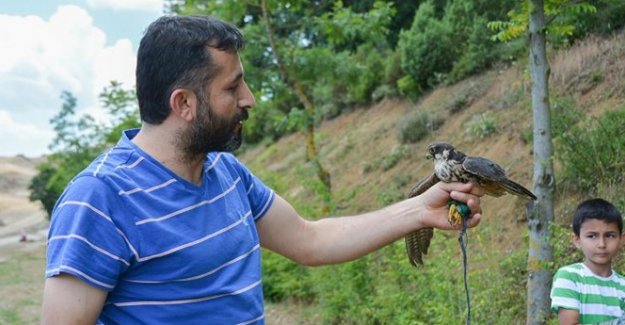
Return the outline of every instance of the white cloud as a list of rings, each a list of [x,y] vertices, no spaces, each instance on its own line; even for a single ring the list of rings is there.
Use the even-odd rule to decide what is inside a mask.
[[[134,86],[134,73],[136,58],[131,42],[127,39],[118,40],[111,46],[106,46],[106,34],[100,29],[94,26],[92,17],[82,8],[71,5],[58,7],[55,13],[47,20],[34,16],[18,16],[0,15],[0,86],[0,106],[3,110],[2,121],[4,127],[11,123],[16,123],[10,134],[18,135],[15,130],[19,130],[33,133],[32,127],[50,130],[49,119],[58,112],[62,104],[60,93],[65,90],[70,91],[78,100],[78,113],[87,112],[97,115],[99,103],[98,95],[111,80],[117,80],[127,88]],[[0,155],[19,153],[19,148],[12,149],[5,147],[15,142],[10,138],[3,137]],[[40,152],[45,152],[49,141],[39,144]],[[4,137],[10,135],[4,131]]]
[[[96,8],[107,8],[115,10],[128,10],[143,11],[159,13],[163,11],[163,0],[87,0],[87,4],[91,7]]]
[[[14,120],[10,112],[0,109],[0,139],[10,139],[10,141],[0,141],[0,153],[4,156],[11,156],[19,154],[23,154],[29,156],[37,156],[46,152],[42,149],[41,144],[48,144],[53,139],[54,135],[52,131],[40,128],[32,124],[20,124]]]

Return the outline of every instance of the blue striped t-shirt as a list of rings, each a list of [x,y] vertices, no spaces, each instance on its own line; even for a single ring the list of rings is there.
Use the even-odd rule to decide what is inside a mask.
[[[98,322],[106,324],[131,324],[135,323],[158,324],[264,324],[260,261],[260,245],[255,223],[264,215],[273,202],[274,194],[230,153],[209,153],[204,165],[202,183],[198,186],[181,178],[148,155],[130,141],[139,130],[125,131],[117,145],[99,157],[87,168],[72,180],[53,210],[48,241],[46,276],[51,277],[63,273],[70,274],[109,293]]]

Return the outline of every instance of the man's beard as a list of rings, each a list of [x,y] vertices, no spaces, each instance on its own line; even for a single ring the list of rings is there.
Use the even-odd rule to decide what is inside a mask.
[[[240,114],[236,114],[231,118],[224,118],[219,116],[213,112],[206,100],[200,98],[198,105],[197,117],[192,123],[188,129],[182,130],[178,133],[178,144],[184,155],[184,160],[193,160],[204,157],[208,152],[221,151],[232,152],[239,148],[242,143],[242,126],[241,122],[247,119],[248,115],[247,110],[242,109]]]

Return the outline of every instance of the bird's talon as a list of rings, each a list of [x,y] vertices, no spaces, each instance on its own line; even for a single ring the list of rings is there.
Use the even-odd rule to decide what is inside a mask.
[[[448,219],[451,225],[456,226],[462,224],[463,219],[465,220],[470,218],[470,210],[468,206],[464,203],[453,200],[448,203],[449,212],[448,215]]]

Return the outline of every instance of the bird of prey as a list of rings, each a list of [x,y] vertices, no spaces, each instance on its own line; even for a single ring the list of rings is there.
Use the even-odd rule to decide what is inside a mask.
[[[440,181],[447,182],[469,182],[477,184],[484,188],[486,194],[491,196],[498,197],[508,193],[532,200],[537,199],[533,193],[521,185],[507,178],[504,169],[494,162],[485,158],[468,156],[447,143],[439,142],[428,145],[426,158],[434,160],[434,173],[418,182],[407,196],[412,197],[419,195]],[[407,253],[410,263],[415,266],[423,264],[422,256],[427,253],[433,233],[433,228],[422,228],[407,235],[405,239]],[[458,224],[462,221],[453,217],[454,213],[450,210],[449,222],[453,224]]]

